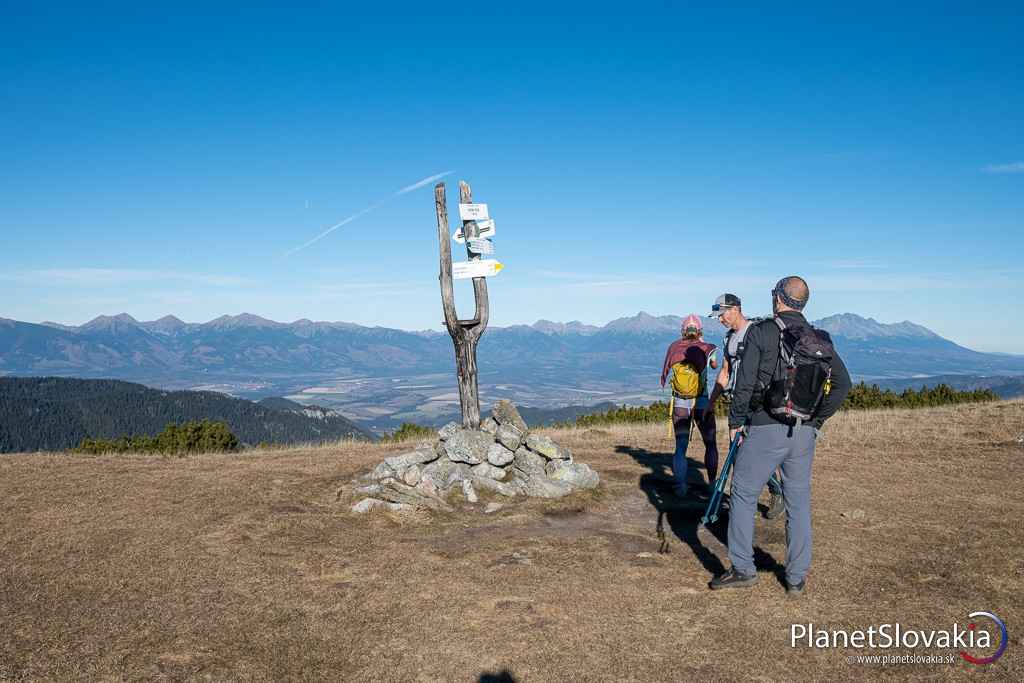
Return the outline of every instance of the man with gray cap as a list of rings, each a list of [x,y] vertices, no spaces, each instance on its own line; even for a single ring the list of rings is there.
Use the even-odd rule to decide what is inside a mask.
[[[730,293],[725,293],[717,298],[708,317],[717,318],[727,330],[723,345],[724,362],[711,393],[709,402],[713,411],[718,397],[724,396],[731,401],[741,359],[746,346],[746,335],[753,322],[743,315],[740,297]],[[770,501],[765,513],[766,519],[774,519],[782,514],[784,507],[781,483],[774,471],[768,482]],[[724,471],[722,476],[729,476]]]
[[[799,596],[804,590],[811,563],[812,542],[810,500],[811,470],[817,435],[824,422],[836,412],[851,387],[850,377],[826,333],[811,327],[801,312],[809,299],[809,289],[803,278],[792,276],[781,279],[771,291],[774,317],[750,327],[737,376],[729,416],[730,438],[742,433],[742,443],[735,456],[728,534],[730,570],[710,581],[711,590],[752,586],[758,581],[753,555],[754,516],[758,494],[776,468],[781,466],[786,515],[786,593]]]

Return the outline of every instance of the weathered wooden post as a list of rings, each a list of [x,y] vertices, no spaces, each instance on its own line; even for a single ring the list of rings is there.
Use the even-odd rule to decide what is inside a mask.
[[[446,327],[454,343],[463,426],[470,429],[478,429],[480,425],[480,412],[476,353],[479,340],[487,326],[489,314],[488,291],[485,277],[472,277],[476,313],[471,320],[458,320],[454,297],[451,250],[445,187],[444,183],[438,183],[435,187],[435,203],[440,251],[440,276],[441,294]],[[478,227],[475,220],[463,220],[462,231],[467,249],[467,256],[470,261],[477,261],[481,257],[470,249],[470,240],[479,237]],[[460,181],[460,204],[472,204],[471,187],[465,181]]]

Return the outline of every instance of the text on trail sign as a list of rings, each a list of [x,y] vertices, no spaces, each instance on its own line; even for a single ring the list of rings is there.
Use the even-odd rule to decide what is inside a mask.
[[[481,238],[470,238],[468,246],[470,252],[477,254],[494,254],[494,244],[489,239]]]
[[[473,220],[484,220],[489,218],[487,203],[477,203],[469,204],[459,203],[460,218],[464,221]]]
[[[494,259],[485,259],[483,260],[460,262],[456,262],[452,264],[452,274],[454,279],[465,279],[494,276],[503,269],[504,265]]]

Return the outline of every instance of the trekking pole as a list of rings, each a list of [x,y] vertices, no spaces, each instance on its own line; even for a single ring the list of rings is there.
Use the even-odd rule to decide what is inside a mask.
[[[722,470],[716,480],[704,515],[701,520],[701,523],[706,526],[710,523],[714,523],[718,518],[718,513],[723,497],[726,484],[742,437],[741,433],[737,433],[736,437],[732,441],[726,458],[723,464]]]

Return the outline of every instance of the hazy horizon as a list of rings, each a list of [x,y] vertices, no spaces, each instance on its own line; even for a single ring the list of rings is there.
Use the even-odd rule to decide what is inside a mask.
[[[377,327],[412,332],[445,332],[443,321],[434,327],[412,328],[390,325],[379,325],[367,324],[357,320],[336,319],[332,320],[310,318],[303,316],[296,318],[276,319],[248,311],[242,311],[238,313],[225,313],[206,320],[187,320],[173,313],[168,313],[150,318],[143,318],[126,311],[120,311],[116,313],[102,313],[78,322],[69,322],[57,320],[18,320],[22,322],[37,324],[51,323],[69,327],[80,327],[100,317],[112,318],[121,315],[128,315],[140,323],[150,323],[171,316],[188,325],[198,325],[207,324],[223,317],[236,317],[244,315],[251,315],[275,323],[289,325],[304,320],[314,323],[343,324],[351,324],[369,328]],[[695,313],[702,317],[706,329],[724,332],[724,327],[714,318],[707,318],[705,310],[695,310],[680,314],[674,313],[659,313],[643,310],[602,321],[568,320],[558,320],[541,316],[532,320],[519,322],[496,323],[492,315],[488,328],[504,328],[518,326],[532,326],[541,322],[548,322],[556,324],[568,324],[575,323],[600,328],[618,320],[629,319],[645,314],[655,318],[670,316],[683,318],[689,313]],[[885,325],[893,325],[909,323],[923,327],[934,333],[940,334],[927,325],[911,319],[901,319],[881,320],[877,318],[852,311],[842,311],[819,315],[807,315],[808,320],[820,320],[839,315],[853,315]],[[958,340],[939,334],[944,338],[976,351],[1017,354],[998,350],[973,347]],[[747,313],[748,317],[755,317],[766,313]]]

